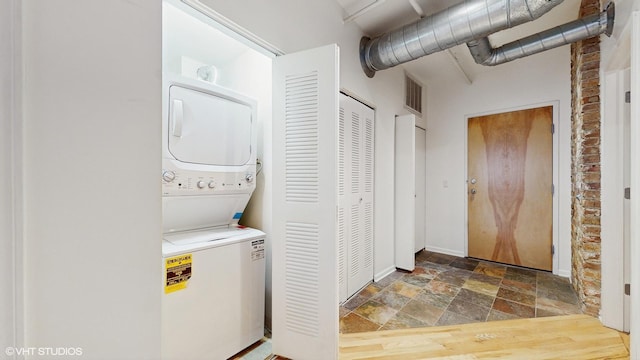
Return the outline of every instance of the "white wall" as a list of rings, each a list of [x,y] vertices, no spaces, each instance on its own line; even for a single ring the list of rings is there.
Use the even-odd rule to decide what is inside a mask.
[[[571,107],[570,98],[570,46],[563,47],[498,66],[491,72],[478,75],[471,85],[455,79],[428,83],[427,129],[427,166],[429,173],[427,180],[427,248],[433,250],[460,256],[465,256],[466,225],[465,220],[466,177],[466,116],[494,112],[559,100],[559,122],[556,126],[556,134],[559,138],[559,182],[556,186],[556,194],[559,198],[559,264],[558,273],[568,277],[571,271],[570,254],[570,139],[571,135],[570,118]]]
[[[14,264],[15,239],[14,196],[15,191],[13,158],[15,154],[13,150],[14,120],[15,113],[14,104],[14,60],[19,50],[14,43],[14,37],[20,25],[17,15],[18,3],[14,0],[1,0],[0,7],[5,10],[0,13],[0,169],[0,274],[4,274],[0,278],[0,332],[0,349],[4,349],[9,346],[16,346],[17,336],[15,327],[16,311],[14,300],[16,294]]]
[[[25,345],[32,347],[82,347],[84,359],[158,359],[160,355],[160,303],[162,290],[161,253],[160,155],[161,151],[161,3],[150,1],[51,1],[25,0],[23,4],[24,83],[25,307]]]
[[[311,1],[281,0],[265,2],[248,0],[240,1],[204,0],[202,2],[229,19],[287,53],[299,51],[336,42],[340,47],[340,75],[341,87],[372,105],[376,108],[375,149],[375,203],[375,248],[374,270],[377,279],[395,268],[394,260],[393,197],[393,190],[394,126],[394,115],[407,113],[402,104],[403,98],[403,70],[399,67],[377,73],[373,79],[366,78],[360,66],[358,50],[361,32],[353,23],[342,24],[342,10],[338,5],[323,1]]]

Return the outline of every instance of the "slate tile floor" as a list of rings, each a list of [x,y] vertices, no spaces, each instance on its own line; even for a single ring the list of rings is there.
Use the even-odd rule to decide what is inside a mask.
[[[412,273],[397,271],[377,282],[370,284],[340,307],[340,332],[345,333],[436,326],[509,319],[539,317],[581,313],[578,299],[568,280],[550,273],[508,266],[500,264],[423,251],[416,255],[416,268]]]

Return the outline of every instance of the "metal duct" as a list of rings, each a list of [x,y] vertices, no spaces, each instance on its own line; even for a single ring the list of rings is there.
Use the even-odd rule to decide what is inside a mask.
[[[492,66],[497,65],[565,45],[590,38],[604,33],[609,37],[612,32],[614,23],[615,11],[614,3],[609,3],[605,11],[600,14],[592,15],[512,42],[504,45],[498,48],[493,48],[488,38],[486,37],[468,42],[467,45],[476,63],[488,66]]]
[[[429,54],[447,49],[454,46],[485,37],[492,33],[524,23],[539,18],[564,0],[466,0],[461,3],[450,7],[438,13],[426,17],[418,21],[372,39],[363,36],[360,43],[360,58],[363,69],[368,77],[373,77],[376,71],[386,69],[418,58]]]

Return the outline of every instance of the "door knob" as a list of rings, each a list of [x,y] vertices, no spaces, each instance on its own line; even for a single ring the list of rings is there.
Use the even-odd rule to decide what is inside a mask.
[[[478,181],[474,178],[473,178],[470,180],[471,184],[476,184],[477,182]]]

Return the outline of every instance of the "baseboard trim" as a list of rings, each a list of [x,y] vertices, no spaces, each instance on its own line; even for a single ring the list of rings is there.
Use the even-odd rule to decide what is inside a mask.
[[[459,257],[465,257],[464,252],[459,251],[455,251],[450,249],[435,247],[427,246],[425,249],[428,251],[444,254]]]
[[[374,275],[374,281],[377,282],[381,280],[392,273],[396,270],[395,266],[391,266],[379,272]]]
[[[569,270],[558,270],[558,276],[564,277],[567,278],[571,278],[571,271]]]

